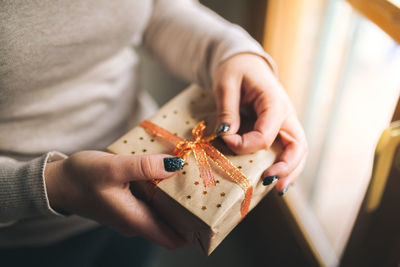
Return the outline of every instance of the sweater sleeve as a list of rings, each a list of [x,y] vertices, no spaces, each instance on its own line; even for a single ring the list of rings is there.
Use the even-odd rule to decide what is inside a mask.
[[[221,62],[236,54],[245,52],[254,53],[263,57],[274,71],[276,74],[276,69],[275,64],[271,58],[263,49],[260,44],[253,39],[247,32],[240,27],[230,23],[222,18],[212,11],[195,1],[189,0],[155,0],[152,15],[144,34],[144,45],[163,62],[169,70],[188,81],[194,81],[206,88],[211,88],[213,75]]]
[[[8,157],[0,157],[0,225],[10,224],[21,219],[45,215],[51,215],[62,216],[51,208],[49,202],[47,195],[44,174],[45,167],[48,162],[54,161],[66,158],[66,156],[58,152],[50,152],[42,156],[25,162],[17,161]]]

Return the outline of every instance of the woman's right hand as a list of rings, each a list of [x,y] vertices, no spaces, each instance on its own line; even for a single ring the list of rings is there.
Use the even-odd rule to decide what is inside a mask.
[[[181,159],[170,159],[167,163],[172,161],[178,164],[169,168],[164,166],[164,158],[170,158],[170,155],[160,154],[134,156],[118,155],[97,151],[84,151],[74,154],[66,159],[48,163],[45,170],[45,176],[47,192],[50,204],[53,209],[68,213],[75,214],[95,220],[114,229],[124,235],[129,236],[141,235],[158,244],[168,248],[175,248],[183,246],[187,243],[176,233],[161,221],[144,202],[134,197],[129,188],[130,181],[164,179],[173,175],[177,169],[184,167]]]

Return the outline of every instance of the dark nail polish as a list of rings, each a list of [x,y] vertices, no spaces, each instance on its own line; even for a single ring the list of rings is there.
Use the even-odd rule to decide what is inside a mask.
[[[228,132],[230,128],[230,125],[226,123],[221,123],[218,127],[216,131],[217,134],[224,133]]]
[[[279,197],[280,196],[283,196],[288,190],[290,185],[286,186],[281,192],[278,192]]]
[[[263,184],[265,186],[269,185],[278,180],[278,177],[276,176],[269,176],[265,178],[264,177]]]
[[[217,136],[216,140],[217,140],[223,144],[225,144],[225,142],[222,137],[223,136]]]
[[[178,157],[167,157],[169,158],[164,158],[164,167],[167,172],[172,172],[183,169],[185,163],[183,159]]]

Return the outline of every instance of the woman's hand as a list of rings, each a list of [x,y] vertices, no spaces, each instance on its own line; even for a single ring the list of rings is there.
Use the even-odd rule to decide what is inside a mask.
[[[66,159],[47,164],[45,171],[46,184],[50,205],[56,210],[78,215],[92,219],[110,227],[127,236],[141,235],[152,241],[168,248],[174,248],[183,246],[186,242],[159,220],[146,204],[133,196],[129,188],[129,182],[140,180],[163,179],[172,176],[174,172],[182,168],[184,163],[182,159],[162,154],[134,156],[117,155],[96,151],[84,151],[75,154]]]
[[[264,184],[270,184],[278,177],[276,188],[281,195],[285,193],[289,186],[300,174],[304,166],[307,149],[306,139],[302,128],[298,120],[294,109],[287,95],[268,65],[262,57],[248,53],[243,53],[231,57],[219,66],[214,77],[213,91],[217,101],[217,133],[221,135],[223,139],[230,149],[239,154],[252,152],[270,147],[278,135],[285,149],[280,156],[278,161],[268,168],[263,174]],[[240,120],[239,109],[241,105],[251,105],[256,113],[257,117],[253,130],[240,136],[237,132],[240,126]]]

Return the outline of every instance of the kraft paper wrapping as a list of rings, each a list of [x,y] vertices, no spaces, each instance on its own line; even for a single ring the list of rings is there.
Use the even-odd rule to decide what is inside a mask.
[[[244,191],[224,173],[209,159],[210,164],[216,181],[216,186],[204,187],[193,153],[188,158],[185,167],[174,176],[157,184],[152,191],[151,204],[161,217],[189,240],[197,242],[208,256],[228,234],[241,221],[241,214],[240,210],[241,204],[244,199]],[[161,127],[185,139],[192,139],[191,130],[199,122],[204,119],[207,124],[206,137],[215,129],[216,111],[215,103],[211,92],[202,89],[196,85],[192,85],[171,100],[165,105],[149,120]],[[264,170],[272,165],[280,151],[280,144],[274,144],[269,150],[261,150],[255,153],[244,155],[234,155],[219,140],[211,143],[224,154],[251,182],[254,188],[250,210],[271,190],[274,185],[263,186],[261,176]],[[142,127],[137,126],[108,147],[109,151],[116,154],[134,155],[160,153],[172,154],[173,148],[147,132]],[[133,185],[133,193],[144,194],[149,187],[145,182],[140,182]],[[250,120],[242,120],[243,127]]]

